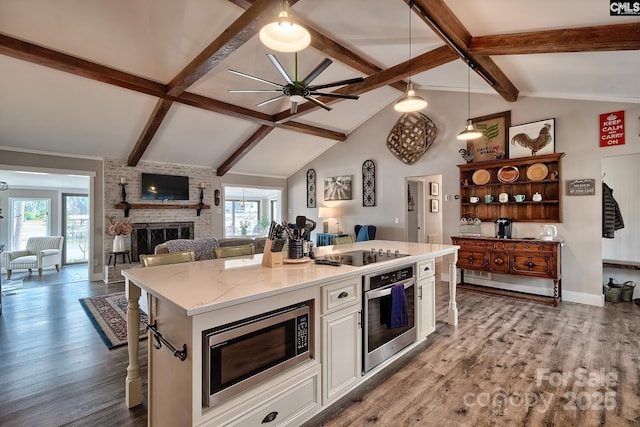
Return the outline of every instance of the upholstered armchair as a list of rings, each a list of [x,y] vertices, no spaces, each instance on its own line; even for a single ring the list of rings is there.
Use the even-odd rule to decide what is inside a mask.
[[[62,258],[63,236],[51,236],[49,237],[33,237],[28,239],[24,250],[9,251],[5,253],[5,264],[7,271],[7,279],[10,279],[13,269],[28,269],[30,273],[37,268],[39,277],[42,277],[42,271],[44,268],[55,267],[59,272]]]
[[[355,225],[354,229],[357,242],[361,241],[374,240],[376,235],[377,227],[372,225]]]

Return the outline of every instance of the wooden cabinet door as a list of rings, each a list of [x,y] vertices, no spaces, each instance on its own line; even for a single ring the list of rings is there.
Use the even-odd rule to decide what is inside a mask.
[[[502,273],[509,273],[510,261],[509,253],[505,251],[494,251],[489,252],[489,270],[493,272]]]

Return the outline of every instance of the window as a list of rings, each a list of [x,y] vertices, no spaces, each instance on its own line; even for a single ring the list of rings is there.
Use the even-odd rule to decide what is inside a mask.
[[[41,199],[31,198],[17,198],[10,198],[10,232],[11,238],[10,245],[12,250],[25,249],[27,241],[29,237],[49,236],[50,232],[49,213],[50,199],[46,198]]]
[[[266,236],[271,220],[280,221],[281,215],[281,190],[277,189],[267,189],[244,187],[223,186],[224,190],[224,237],[238,237],[242,236],[253,237],[257,237]]]

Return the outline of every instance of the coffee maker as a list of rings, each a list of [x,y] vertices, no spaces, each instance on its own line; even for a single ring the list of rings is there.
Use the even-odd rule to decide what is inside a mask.
[[[498,218],[495,222],[495,238],[510,239],[512,236],[512,220],[505,218]]]

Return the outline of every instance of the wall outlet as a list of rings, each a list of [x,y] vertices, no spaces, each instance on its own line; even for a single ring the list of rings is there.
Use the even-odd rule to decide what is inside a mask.
[[[399,218],[395,218],[395,224],[399,224]]]

